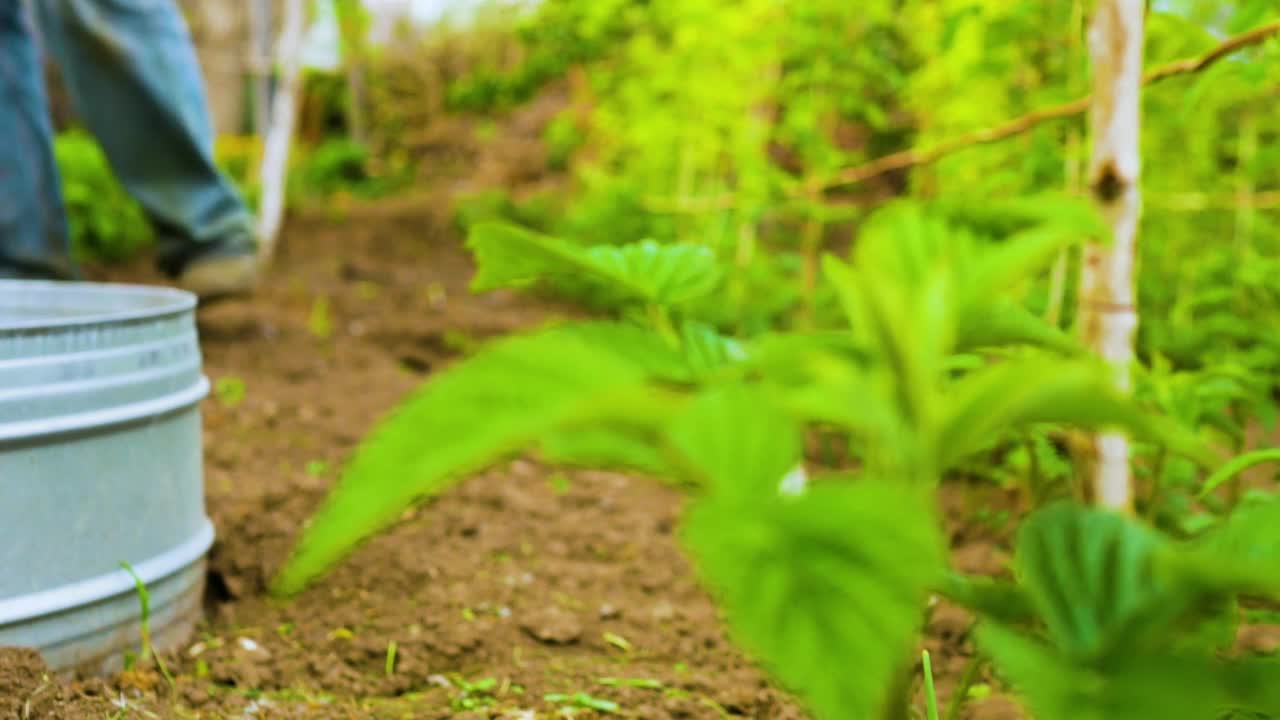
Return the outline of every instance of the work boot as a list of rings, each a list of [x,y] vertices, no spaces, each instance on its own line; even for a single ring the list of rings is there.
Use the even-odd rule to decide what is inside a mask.
[[[175,278],[178,287],[193,293],[203,302],[250,295],[256,287],[259,273],[258,259],[255,254],[213,254],[193,259]]]

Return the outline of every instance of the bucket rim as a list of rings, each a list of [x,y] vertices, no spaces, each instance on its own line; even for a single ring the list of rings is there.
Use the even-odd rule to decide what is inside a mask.
[[[29,294],[51,294],[61,298],[74,294],[82,295],[87,312],[70,316],[53,316],[46,318],[18,319],[7,320],[0,316],[0,334],[33,330],[73,328],[154,319],[191,312],[197,307],[197,298],[193,293],[173,287],[138,284],[71,281],[0,279],[0,307],[4,307],[6,296],[20,297],[27,303],[38,302],[39,298],[28,297]],[[92,312],[95,299],[134,300],[137,306],[99,312]]]

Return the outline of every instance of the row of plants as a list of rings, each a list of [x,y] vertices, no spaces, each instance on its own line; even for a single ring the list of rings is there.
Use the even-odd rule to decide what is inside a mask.
[[[1081,96],[1089,89],[1083,33],[1090,3],[873,2],[851,5],[815,0],[786,8],[702,0],[690,3],[631,3],[611,16],[630,18],[607,51],[581,61],[569,107],[545,129],[548,163],[567,168],[574,181],[570,200],[492,199],[509,189],[487,190],[469,204],[466,218],[505,216],[577,242],[688,241],[706,244],[732,264],[736,288],[717,325],[738,332],[808,322],[821,310],[816,260],[822,248],[846,243],[852,227],[878,198],[903,192],[958,204],[1080,186],[1084,174],[1085,132],[1081,115],[1041,125],[999,143],[966,147],[928,164],[846,185],[827,182],[852,166],[905,148],[928,150],[955,137]],[[1274,41],[1238,53],[1190,79],[1173,80],[1145,94],[1144,157],[1189,157],[1147,174],[1146,227],[1161,241],[1142,244],[1142,264],[1156,269],[1141,281],[1143,360],[1159,355],[1180,370],[1199,370],[1223,363],[1222,350],[1249,343],[1248,366],[1275,381],[1275,354],[1270,339],[1227,317],[1244,308],[1274,313],[1276,293],[1268,263],[1277,178],[1269,156],[1271,126],[1262,114],[1274,76]],[[1195,0],[1157,3],[1149,19],[1147,55],[1152,66],[1206,52],[1223,36],[1273,20],[1265,3],[1220,4]],[[1063,258],[1052,275],[1028,287],[1030,305],[1067,328],[1072,320],[1075,259]],[[562,28],[577,2],[550,0],[525,25],[543,28],[541,47],[576,36]],[[1251,270],[1247,282],[1224,282],[1224,274],[1245,262]],[[1230,248],[1200,242],[1206,236],[1235,238]],[[456,78],[489,77],[498,72],[482,67]]]
[[[501,340],[427,382],[367,438],[304,537],[275,589],[294,593],[370,534],[399,518],[406,506],[514,453],[531,449],[551,463],[629,469],[684,486],[695,498],[683,521],[682,539],[740,641],[821,718],[904,717],[926,597],[940,592],[977,613],[979,648],[1041,718],[1208,717],[1230,708],[1280,713],[1271,660],[1221,660],[1218,653],[1233,639],[1239,599],[1277,594],[1274,502],[1227,504],[1193,532],[1164,532],[1066,497],[1049,497],[1021,524],[1012,578],[969,577],[950,571],[935,498],[940,481],[972,458],[1038,429],[1121,427],[1191,466],[1201,489],[1221,457],[1185,418],[1154,413],[1112,391],[1108,373],[1063,333],[1032,314],[1017,299],[1016,289],[1045,269],[1059,250],[1098,230],[1090,211],[1067,199],[1039,198],[983,210],[982,217],[907,200],[892,204],[870,218],[851,257],[824,256],[823,275],[839,299],[843,319],[828,329],[772,331],[741,340],[718,333],[706,312],[729,272],[706,247],[690,243],[581,246],[505,224],[479,223],[468,240],[479,264],[474,289],[541,288],[589,302],[602,319],[559,325]],[[805,437],[819,432],[840,451],[829,455],[805,454]],[[996,217],[1011,233],[986,232]]]
[[[1041,124],[992,144],[968,144],[931,162],[848,186],[826,181],[860,162],[909,147],[923,155],[952,139],[1082,96],[1089,89],[1084,27],[1091,3],[946,2],[800,3],[786,9],[702,0],[695,3],[640,3],[631,9],[640,16],[610,53],[586,63],[571,107],[547,128],[548,155],[567,167],[576,181],[569,197],[510,197],[497,188],[463,201],[463,224],[500,216],[581,244],[636,241],[691,242],[708,246],[727,265],[726,301],[709,321],[724,331],[749,334],[773,327],[813,327],[828,322],[832,296],[817,272],[820,251],[849,243],[855,225],[880,196],[902,192],[948,204],[977,206],[992,198],[1082,187],[1086,147],[1083,116]],[[1280,310],[1272,231],[1278,179],[1269,155],[1276,126],[1259,114],[1275,81],[1275,40],[1235,52],[1199,73],[1152,88],[1144,97],[1143,157],[1187,159],[1153,166],[1143,179],[1146,202],[1139,285],[1139,396],[1164,411],[1211,415],[1224,443],[1241,450],[1250,424],[1272,429],[1280,366],[1267,321]],[[1147,62],[1152,68],[1209,51],[1222,37],[1274,22],[1274,8],[1258,1],[1223,6],[1198,0],[1170,0],[1153,4],[1147,27]],[[1029,280],[1023,293],[1029,307],[1062,329],[1072,327],[1079,257],[1064,251],[1047,274]],[[1187,478],[1184,464],[1167,462],[1158,450],[1144,449],[1140,471]],[[1175,524],[1186,509],[1177,496],[1157,495],[1152,517]]]

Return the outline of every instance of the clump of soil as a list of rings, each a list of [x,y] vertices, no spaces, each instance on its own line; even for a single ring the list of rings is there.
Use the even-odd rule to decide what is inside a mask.
[[[83,718],[101,719],[120,709],[103,696],[104,686],[95,682],[89,686],[59,682],[36,651],[22,648],[0,648],[0,718],[28,720],[79,720]]]

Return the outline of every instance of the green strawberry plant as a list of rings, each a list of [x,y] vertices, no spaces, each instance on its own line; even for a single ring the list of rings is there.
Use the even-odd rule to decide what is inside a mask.
[[[604,312],[604,319],[557,324],[497,341],[426,382],[366,438],[274,584],[278,593],[295,593],[370,535],[394,522],[407,507],[515,453],[532,450],[557,463],[629,468],[686,485],[693,496],[681,534],[701,577],[723,607],[734,636],[820,718],[903,718],[914,648],[926,597],[943,590],[982,609],[993,596],[1018,599],[1023,620],[1037,617],[1052,630],[1062,623],[1037,601],[1064,591],[1027,582],[1010,590],[950,574],[933,492],[942,476],[1003,438],[1043,426],[1118,427],[1206,466],[1216,459],[1193,434],[1112,391],[1108,373],[1064,335],[1024,309],[1014,298],[1060,251],[1098,228],[1093,214],[1075,202],[1045,198],[1006,206],[1002,238],[983,234],[984,224],[909,202],[891,204],[869,219],[850,258],[825,257],[825,279],[845,315],[840,325],[730,339],[705,321],[706,308],[724,288],[726,273],[703,245],[640,243],[586,247],[504,224],[478,223],[468,241],[477,259],[476,290],[516,287],[569,294]],[[1059,656],[1003,625],[991,624],[991,653],[1032,701],[1048,705],[1034,671],[1085,673],[1096,654]],[[1109,592],[1122,579],[1141,593],[1181,592],[1181,580],[1166,590],[1153,570],[1122,576],[1135,553],[1155,547],[1155,539],[1101,550],[1085,537],[1079,544],[1104,555],[1086,576],[1067,571],[1037,581],[1062,583],[1071,592]],[[852,461],[830,467],[804,455],[806,432],[832,432],[846,444]],[[1249,572],[1212,574],[1213,563],[1192,563],[1223,592],[1269,588]],[[1126,642],[1124,624],[1105,623],[1090,631],[1089,647]],[[1071,562],[1077,555],[1044,541],[1045,562]],[[1245,692],[1220,697],[1251,702],[1258,698]],[[1093,518],[1076,506],[1057,512]]]
[[[1280,711],[1280,686],[1275,683],[1280,664],[1271,659],[1241,659],[1225,662],[1218,655],[1233,640],[1239,595],[1278,596],[1280,589],[1275,539],[1280,503],[1242,513],[1192,545],[1172,540],[1130,519],[1100,510],[1057,502],[1034,513],[1021,527],[1016,547],[1017,584],[991,589],[975,605],[982,619],[977,634],[980,647],[991,656],[1000,672],[1018,688],[1038,720],[1089,718],[1156,718],[1203,720],[1238,711],[1273,716]]]

